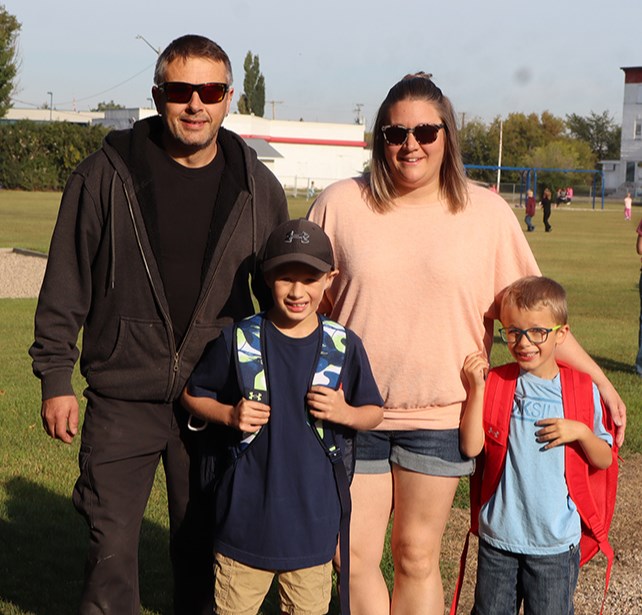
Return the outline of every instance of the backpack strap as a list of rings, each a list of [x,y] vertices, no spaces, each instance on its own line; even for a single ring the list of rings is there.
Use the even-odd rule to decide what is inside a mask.
[[[343,452],[337,442],[335,429],[322,420],[315,420],[308,410],[308,420],[331,463],[339,497],[341,510],[339,540],[339,548],[341,567],[339,578],[339,595],[342,614],[350,615],[349,595],[350,563],[349,548],[351,506],[350,485],[348,473],[343,457]],[[324,386],[338,390],[341,383],[341,377],[347,349],[347,335],[345,327],[320,315],[322,330],[317,362],[311,384],[313,386]]]
[[[590,467],[579,444],[565,445],[565,464],[566,480],[570,497],[577,507],[582,522],[583,528],[580,544],[580,565],[587,563],[598,551],[602,551],[607,559],[604,596],[602,602],[602,610],[608,589],[614,556],[613,550],[608,539],[608,531],[611,520],[617,482],[617,452],[613,451],[612,469],[601,470]],[[590,376],[559,363],[562,392],[562,398],[565,418],[582,422],[593,430],[594,426],[593,384]],[[602,416],[608,414],[602,404]],[[600,503],[596,499],[596,495],[604,500]],[[609,475],[609,471],[616,473]]]
[[[247,399],[261,402],[269,405],[270,401],[264,357],[265,357],[264,338],[264,313],[259,313],[242,320],[235,325],[233,338],[235,362],[238,383],[241,389],[242,396]],[[244,433],[239,447],[242,451],[255,439],[262,430],[263,426],[254,433]]]
[[[317,355],[317,361],[311,381],[310,386],[325,386],[337,390],[341,387],[341,376],[344,364],[347,347],[347,336],[344,326],[321,316],[321,333]],[[315,419],[308,411],[308,421],[315,429],[316,434],[327,455],[333,463],[341,458],[341,451],[336,441],[334,429],[323,420]]]
[[[510,363],[490,370],[486,379],[484,395],[484,424],[485,440],[483,453],[476,458],[475,471],[470,478],[470,528],[467,534],[460,559],[459,572],[451,605],[450,615],[455,615],[457,610],[465,576],[466,563],[471,533],[478,536],[479,522],[479,515],[481,508],[490,498],[497,488],[503,472],[506,455],[511,412],[519,369],[518,363]]]
[[[480,509],[494,494],[503,474],[506,455],[511,413],[520,366],[516,363],[510,363],[494,369],[489,372],[486,384],[484,398],[484,427],[485,437],[483,471],[476,479],[479,483],[479,499],[476,503],[475,518],[471,520],[476,534],[478,529],[478,517]]]
[[[235,325],[234,344],[238,381],[241,387],[243,398],[269,404],[269,396],[266,373],[264,365],[264,352],[263,339],[264,313],[259,313],[244,319]]]

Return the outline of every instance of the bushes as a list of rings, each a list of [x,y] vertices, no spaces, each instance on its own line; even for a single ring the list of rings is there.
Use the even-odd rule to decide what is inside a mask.
[[[61,122],[39,123],[28,121],[19,121],[13,124],[0,124],[0,186],[7,189],[54,191],[62,190],[70,174],[85,157],[100,147],[104,137],[108,131],[103,126],[90,126]]]

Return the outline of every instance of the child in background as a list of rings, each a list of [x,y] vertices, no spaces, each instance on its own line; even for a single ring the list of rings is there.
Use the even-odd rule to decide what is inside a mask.
[[[532,190],[528,190],[525,205],[525,222],[527,226],[527,231],[530,232],[534,231],[535,227],[532,223],[532,219],[536,212],[536,199],[534,198],[534,194]]]
[[[627,192],[626,196],[624,200],[624,211],[625,219],[630,221],[631,220],[632,210],[632,200],[630,192]]]
[[[479,550],[474,615],[515,615],[523,601],[525,615],[553,613],[560,615],[573,613],[573,597],[579,572],[581,523],[576,504],[570,498],[565,476],[564,446],[576,442],[580,445],[586,464],[603,470],[612,463],[612,437],[603,427],[601,406],[597,388],[593,385],[593,430],[582,422],[564,418],[559,367],[555,360],[555,348],[563,343],[568,333],[566,295],[562,286],[547,278],[534,276],[521,279],[509,286],[502,294],[500,317],[503,327],[500,332],[519,368],[509,427],[506,458],[499,484],[490,499],[482,505],[479,517]],[[462,452],[470,456],[477,455],[486,446],[487,460],[489,452],[483,420],[491,410],[483,404],[487,362],[480,352],[466,358],[464,369],[470,392],[461,423],[460,432]]]
[[[551,213],[551,204],[552,194],[549,188],[545,188],[543,192],[541,203],[543,212],[543,221],[545,228],[545,232],[551,232],[552,228],[549,222],[550,217]]]
[[[310,386],[321,344],[322,329],[317,310],[323,294],[337,274],[330,240],[319,226],[306,220],[292,220],[280,226],[269,236],[262,266],[265,279],[272,291],[274,306],[262,316],[261,340],[270,394],[270,405],[242,397],[239,378],[235,369],[234,328],[229,326],[207,349],[190,380],[182,398],[187,409],[198,418],[232,427],[236,435],[231,447],[236,450],[235,461],[226,471],[214,494],[215,523],[215,599],[217,615],[245,615],[258,612],[276,574],[279,578],[281,613],[326,614],[331,594],[331,563],[337,544],[341,506],[331,463],[307,417],[307,409],[313,418],[354,429],[371,429],[381,423],[383,402],[373,378],[368,359],[360,339],[346,328],[346,349],[339,390],[321,386]]]

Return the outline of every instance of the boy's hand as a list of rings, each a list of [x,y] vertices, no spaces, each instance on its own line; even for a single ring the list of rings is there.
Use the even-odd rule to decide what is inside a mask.
[[[543,428],[535,433],[538,442],[545,442],[547,443],[543,448],[547,450],[561,445],[579,441],[592,433],[586,424],[581,422],[568,419],[558,418],[550,418],[537,421],[535,425]]]
[[[230,419],[230,425],[243,432],[250,433],[255,433],[264,425],[268,422],[270,414],[270,406],[256,401],[253,401],[243,398],[232,408]]]
[[[483,352],[482,351],[478,351],[467,356],[464,362],[463,369],[464,374],[468,382],[470,388],[483,388],[485,385],[485,380],[488,373],[489,364]]]
[[[341,389],[337,390],[327,387],[321,386],[312,386],[309,391],[306,398],[311,414],[314,418],[326,420],[339,424],[350,426],[350,413],[351,407],[346,403],[343,391]]]

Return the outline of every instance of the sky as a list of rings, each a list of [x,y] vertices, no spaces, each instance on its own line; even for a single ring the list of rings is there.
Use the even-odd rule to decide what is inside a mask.
[[[423,70],[433,74],[433,80],[451,100],[459,116],[466,121],[477,119],[487,123],[514,112],[527,114],[548,111],[561,118],[573,113],[583,116],[606,111],[619,124],[622,115],[624,74],[620,67],[642,66],[642,0],[621,0],[611,3],[595,0],[406,0],[402,2],[375,0],[325,0],[319,3],[302,0],[82,0],[0,0],[22,25],[19,37],[20,69],[13,107],[36,108],[52,102],[55,109],[89,110],[102,101],[112,101],[130,107],[151,107],[151,89],[156,52],[179,36],[190,33],[205,35],[219,43],[231,58],[236,88],[232,111],[243,89],[243,62],[247,51],[258,54],[266,85],[265,118],[350,123],[360,117],[369,129],[379,106],[391,86],[407,73]]]

